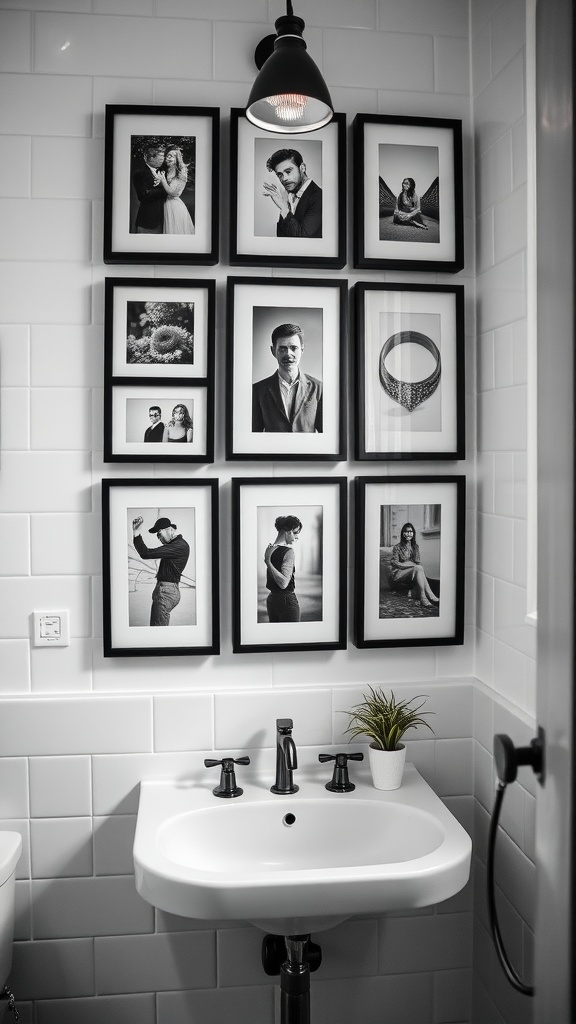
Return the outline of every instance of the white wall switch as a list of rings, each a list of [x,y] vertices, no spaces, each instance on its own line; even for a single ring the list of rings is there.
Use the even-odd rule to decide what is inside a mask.
[[[69,631],[69,620],[68,611],[59,611],[57,612],[34,612],[34,634],[33,641],[35,646],[70,646]]]

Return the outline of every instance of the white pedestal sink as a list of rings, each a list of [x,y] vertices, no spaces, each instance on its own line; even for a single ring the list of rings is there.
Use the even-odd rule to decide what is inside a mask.
[[[355,771],[353,793],[330,793],[325,790],[325,776],[320,770],[298,771],[299,792],[286,797],[270,794],[270,779],[242,774],[243,796],[225,800],[212,796],[213,780],[193,784],[184,780],[142,781],[134,848],[136,887],[142,897],[157,908],[186,917],[208,920],[242,920],[277,935],[294,935],[321,931],[353,915],[422,907],[446,900],[464,887],[470,874],[471,838],[411,764],[407,764],[402,787],[390,793],[374,789],[369,778]]]
[[[0,831],[0,993],[2,993],[11,968],[14,924],[15,888],[16,867],[22,850],[22,839],[20,834],[12,831]],[[0,1009],[0,1020],[3,1015]]]

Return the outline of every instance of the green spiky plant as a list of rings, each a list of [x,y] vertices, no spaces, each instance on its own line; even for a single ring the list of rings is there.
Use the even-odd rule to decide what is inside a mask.
[[[345,713],[350,716],[350,723],[344,731],[350,734],[351,740],[361,735],[369,736],[374,747],[388,751],[396,750],[405,733],[421,725],[433,730],[423,716],[434,712],[420,712],[427,697],[422,695],[403,701],[397,701],[392,690],[389,697],[380,689],[375,689],[370,686],[368,694],[363,694],[363,701]],[[420,704],[413,706],[417,700],[421,700]]]

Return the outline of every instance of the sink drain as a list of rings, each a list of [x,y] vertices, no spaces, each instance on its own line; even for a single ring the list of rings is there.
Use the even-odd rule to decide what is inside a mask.
[[[283,818],[283,824],[287,827],[291,826],[296,822],[296,817],[293,813],[289,812]]]

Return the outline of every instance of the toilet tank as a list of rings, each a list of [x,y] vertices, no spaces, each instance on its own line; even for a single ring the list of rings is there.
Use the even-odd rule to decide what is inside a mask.
[[[2,992],[11,969],[14,922],[15,876],[17,863],[22,849],[22,840],[19,833],[0,831],[0,992]]]

